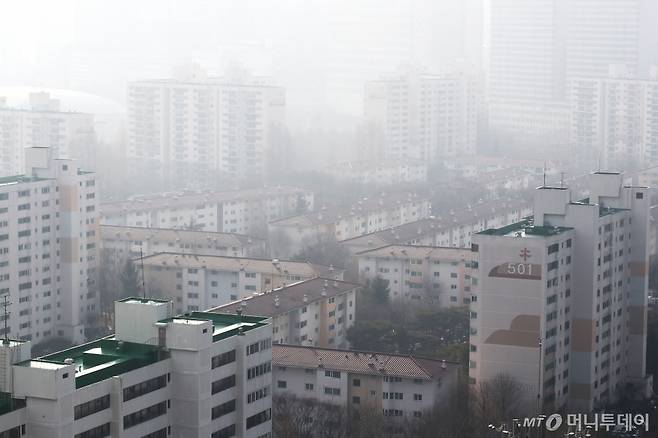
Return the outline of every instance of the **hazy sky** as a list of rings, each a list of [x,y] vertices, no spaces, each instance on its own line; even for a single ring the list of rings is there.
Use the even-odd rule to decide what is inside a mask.
[[[452,58],[482,43],[465,42],[464,38],[481,39],[482,17],[478,16],[483,0],[262,0],[23,0],[19,1],[3,0],[0,7],[3,24],[0,28],[0,84],[68,88],[104,95],[123,102],[126,80],[168,76],[174,65],[192,61],[200,63],[212,74],[217,74],[233,62],[241,62],[253,73],[271,75],[289,89],[292,103],[296,93],[313,101],[325,99],[327,94],[352,93],[361,88],[365,76],[376,76],[393,71],[397,64],[408,63],[410,59],[423,65],[437,64],[437,59],[431,60],[424,54],[441,52]],[[322,85],[333,81],[335,90],[325,91]]]

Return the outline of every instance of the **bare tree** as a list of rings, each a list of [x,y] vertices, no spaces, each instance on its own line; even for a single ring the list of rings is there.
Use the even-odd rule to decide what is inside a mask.
[[[518,415],[521,407],[521,399],[523,391],[521,384],[508,374],[499,374],[491,379],[480,382],[471,395],[472,399],[471,407],[474,415],[478,420],[479,426],[484,428],[491,423],[499,423],[508,421]]]

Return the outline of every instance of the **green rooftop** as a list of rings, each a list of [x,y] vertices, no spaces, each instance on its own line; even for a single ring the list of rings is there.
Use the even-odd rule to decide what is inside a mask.
[[[211,321],[213,324],[213,342],[228,338],[235,336],[253,329],[266,325],[266,317],[240,315],[234,314],[206,312],[191,312],[191,313],[166,319],[158,322],[189,321]]]
[[[169,358],[169,353],[159,346],[117,340],[112,335],[98,340],[37,358],[20,362],[19,366],[37,368],[56,369],[67,365],[67,359],[71,359],[75,368],[75,380],[76,388],[80,388]],[[267,317],[247,316],[206,312],[192,312],[187,314],[161,320],[160,323],[169,323],[197,321],[211,321],[213,325],[213,342],[235,336],[253,329],[267,325]],[[125,302],[133,302],[145,304],[168,303],[168,300],[147,299],[131,297],[120,301]],[[0,412],[2,412],[2,401],[0,397]]]
[[[14,175],[12,176],[0,177],[0,185],[16,184],[30,182],[45,180],[44,178],[35,177],[26,175]]]
[[[560,234],[573,228],[568,227],[540,226],[533,225],[533,217],[527,217],[522,221],[499,228],[495,229],[487,229],[477,234],[496,236],[524,237],[533,236],[539,236],[546,237]]]
[[[25,361],[17,364],[21,366],[34,367],[55,367],[66,366],[66,359],[72,359],[76,370],[75,376],[76,388],[80,388],[157,362],[168,358],[169,354],[159,346],[119,341],[110,336],[89,343],[74,347],[35,359]]]

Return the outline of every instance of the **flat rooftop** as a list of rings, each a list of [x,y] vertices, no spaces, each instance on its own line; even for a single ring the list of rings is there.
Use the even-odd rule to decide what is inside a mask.
[[[98,340],[37,358],[21,362],[17,365],[27,367],[54,370],[68,366],[67,360],[71,359],[75,369],[75,380],[76,388],[84,387],[158,362],[169,358],[169,353],[159,346],[147,344],[119,341],[112,335]],[[253,329],[267,325],[266,317],[243,316],[213,312],[193,312],[159,321],[165,323],[199,324],[205,321],[211,321],[213,325],[213,342],[228,338]],[[121,301],[154,305],[169,302],[164,300],[128,298]]]
[[[157,362],[168,358],[169,354],[159,346],[120,341],[116,340],[113,335],[89,343],[67,349],[51,354],[19,363],[18,366],[46,369],[57,369],[68,366],[66,360],[71,359],[75,368],[75,380],[76,388],[80,388]]]
[[[244,332],[267,325],[267,317],[261,316],[257,316],[241,315],[209,311],[207,312],[193,312],[160,321],[159,322],[187,324],[199,324],[207,321],[211,321],[213,325],[213,342],[232,337]]]
[[[522,221],[499,228],[495,229],[487,229],[477,234],[496,236],[513,237],[525,237],[529,238],[534,237],[547,237],[557,235],[573,229],[569,227],[535,226],[534,227],[532,218],[527,218]]]

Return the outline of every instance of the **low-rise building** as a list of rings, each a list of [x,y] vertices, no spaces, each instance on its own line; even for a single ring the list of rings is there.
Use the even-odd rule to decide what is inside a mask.
[[[531,204],[521,199],[517,200],[500,200],[475,203],[446,211],[434,212],[435,216],[351,238],[342,240],[341,244],[353,254],[367,250],[389,245],[424,245],[428,246],[470,248],[472,235],[489,228],[495,228],[517,222],[532,213]]]
[[[290,217],[274,221],[269,224],[269,233],[276,255],[282,257],[289,256],[318,241],[324,236],[329,236],[339,241],[390,228],[429,217],[431,213],[431,202],[427,197],[414,193],[397,193],[368,198],[364,198],[348,209],[338,210],[328,210],[323,208],[319,211]]]
[[[263,257],[267,252],[267,242],[263,239],[257,237],[233,233],[222,233],[206,231],[137,227],[102,225],[100,229],[101,239],[101,256],[104,264],[109,263],[118,267],[122,266],[127,260],[158,253],[175,251],[187,254],[200,254],[239,257]]]
[[[323,403],[333,404],[352,409],[373,409],[384,416],[403,418],[411,421],[420,418],[426,413],[447,402],[450,392],[457,386],[459,363],[411,356],[369,352],[274,344],[272,349],[273,383],[273,393],[275,397],[290,395]]]
[[[197,191],[169,192],[152,195],[136,196],[124,201],[101,204],[102,221],[103,225],[112,225],[160,228],[190,229],[204,231],[264,235],[267,230],[267,223],[274,220],[312,210],[314,197],[312,192],[300,188],[278,186],[254,189],[223,191]]]
[[[428,168],[428,163],[414,160],[390,161],[382,161],[362,161],[337,163],[326,168],[324,172],[338,181],[357,184],[370,184],[378,186],[388,186],[406,183],[422,183],[427,182]]]
[[[437,304],[442,307],[469,305],[471,297],[470,288],[471,284],[470,249],[460,248],[404,245],[390,245],[357,253],[359,278],[361,281],[370,280],[380,277],[388,284],[390,299]]]
[[[7,436],[28,436],[36,438],[149,437],[271,437],[271,328],[266,318],[198,312],[176,317],[171,302],[148,299],[128,298],[116,303],[116,331],[114,335],[38,358],[25,360],[15,350],[23,346],[0,345],[0,349],[17,356],[14,366],[3,363],[3,376],[11,375],[11,382],[3,387],[3,399],[9,401],[9,408],[0,418],[0,431],[8,431]],[[254,393],[260,394],[258,398],[248,397]]]
[[[320,276],[333,279],[343,279],[343,270],[311,263],[285,260],[186,254],[180,253],[162,253],[142,258],[138,263],[143,265],[146,288],[149,295],[174,300],[176,312],[195,311],[218,306],[256,294]]]
[[[272,317],[273,343],[305,345],[334,348],[344,348],[348,347],[347,331],[355,322],[357,295],[361,289],[361,285],[354,283],[324,278],[315,278],[279,288],[267,293],[256,295],[246,299],[221,306],[211,310],[226,313],[237,313],[258,315]]]

